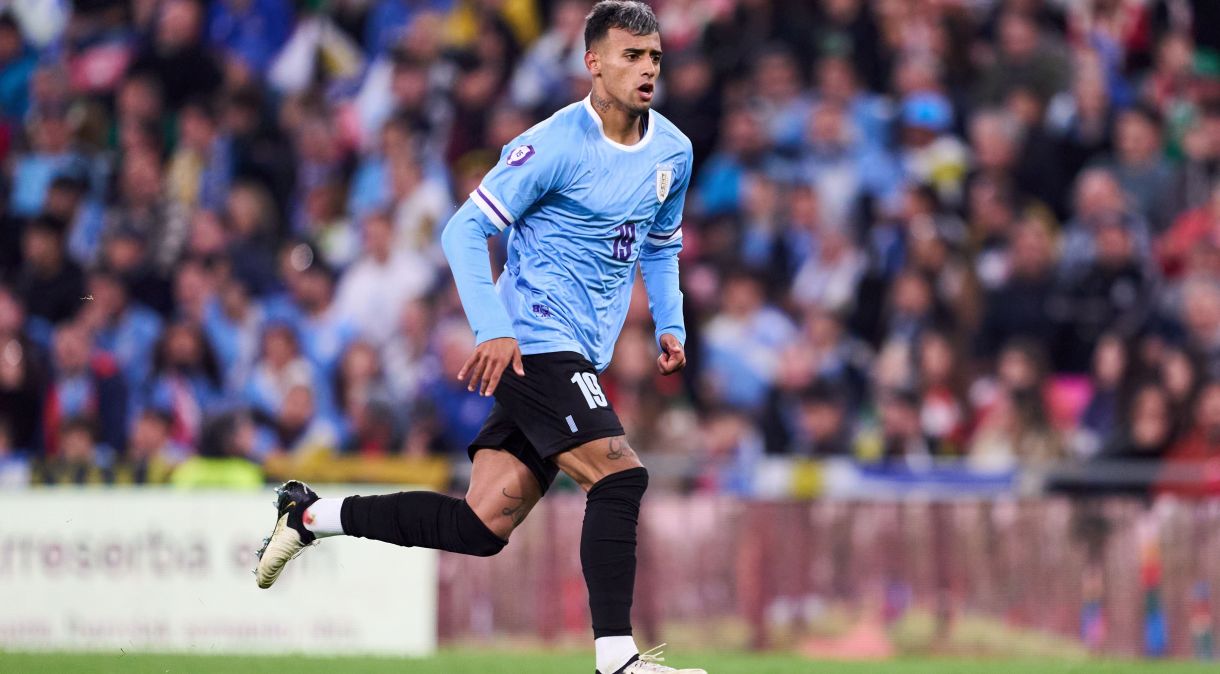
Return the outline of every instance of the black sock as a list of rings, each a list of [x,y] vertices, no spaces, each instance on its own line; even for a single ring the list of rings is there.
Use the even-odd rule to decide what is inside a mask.
[[[344,534],[373,539],[408,547],[424,547],[483,557],[496,555],[507,543],[488,529],[464,500],[426,491],[413,491],[377,496],[352,496],[344,499],[340,513]]]
[[[609,475],[595,484],[588,493],[582,533],[580,555],[589,595],[594,638],[632,635],[630,615],[633,598],[636,564],[636,532],[641,501],[648,484],[648,474],[645,468],[640,467]]]

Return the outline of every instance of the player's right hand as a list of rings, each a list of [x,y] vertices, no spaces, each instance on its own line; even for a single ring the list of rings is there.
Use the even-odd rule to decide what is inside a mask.
[[[510,337],[489,340],[478,345],[461,369],[457,376],[458,380],[468,382],[467,390],[473,392],[477,389],[482,396],[492,396],[506,368],[511,364],[515,373],[520,376],[524,376],[522,357],[517,340]]]

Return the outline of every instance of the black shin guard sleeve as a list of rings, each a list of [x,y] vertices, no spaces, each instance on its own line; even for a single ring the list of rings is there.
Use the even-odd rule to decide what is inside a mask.
[[[639,467],[609,475],[595,484],[588,493],[582,532],[580,555],[589,595],[594,638],[632,635],[630,616],[635,582],[637,529],[641,501],[648,484],[648,474],[645,468]]]
[[[496,555],[507,543],[488,529],[464,500],[426,491],[412,491],[378,496],[354,496],[344,499],[341,509],[341,522],[345,534],[378,540],[402,546],[430,548],[483,557]]]

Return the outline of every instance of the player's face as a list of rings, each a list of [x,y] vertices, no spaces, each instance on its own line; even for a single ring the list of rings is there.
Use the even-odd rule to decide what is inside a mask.
[[[600,76],[606,93],[618,104],[633,114],[642,114],[649,109],[654,93],[656,80],[659,75],[662,53],[659,33],[636,36],[625,30],[616,28],[610,30],[607,35],[595,49],[597,55],[595,75]]]

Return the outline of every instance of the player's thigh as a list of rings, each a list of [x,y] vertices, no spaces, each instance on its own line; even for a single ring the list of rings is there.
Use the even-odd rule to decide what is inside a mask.
[[[638,456],[628,443],[624,435],[617,435],[588,442],[556,455],[553,459],[559,468],[586,491],[606,476],[619,472],[643,466]]]
[[[542,492],[537,479],[525,464],[507,451],[491,449],[482,449],[475,453],[470,483],[465,500],[482,522],[496,535],[507,540],[512,532],[525,518],[542,497]]]

